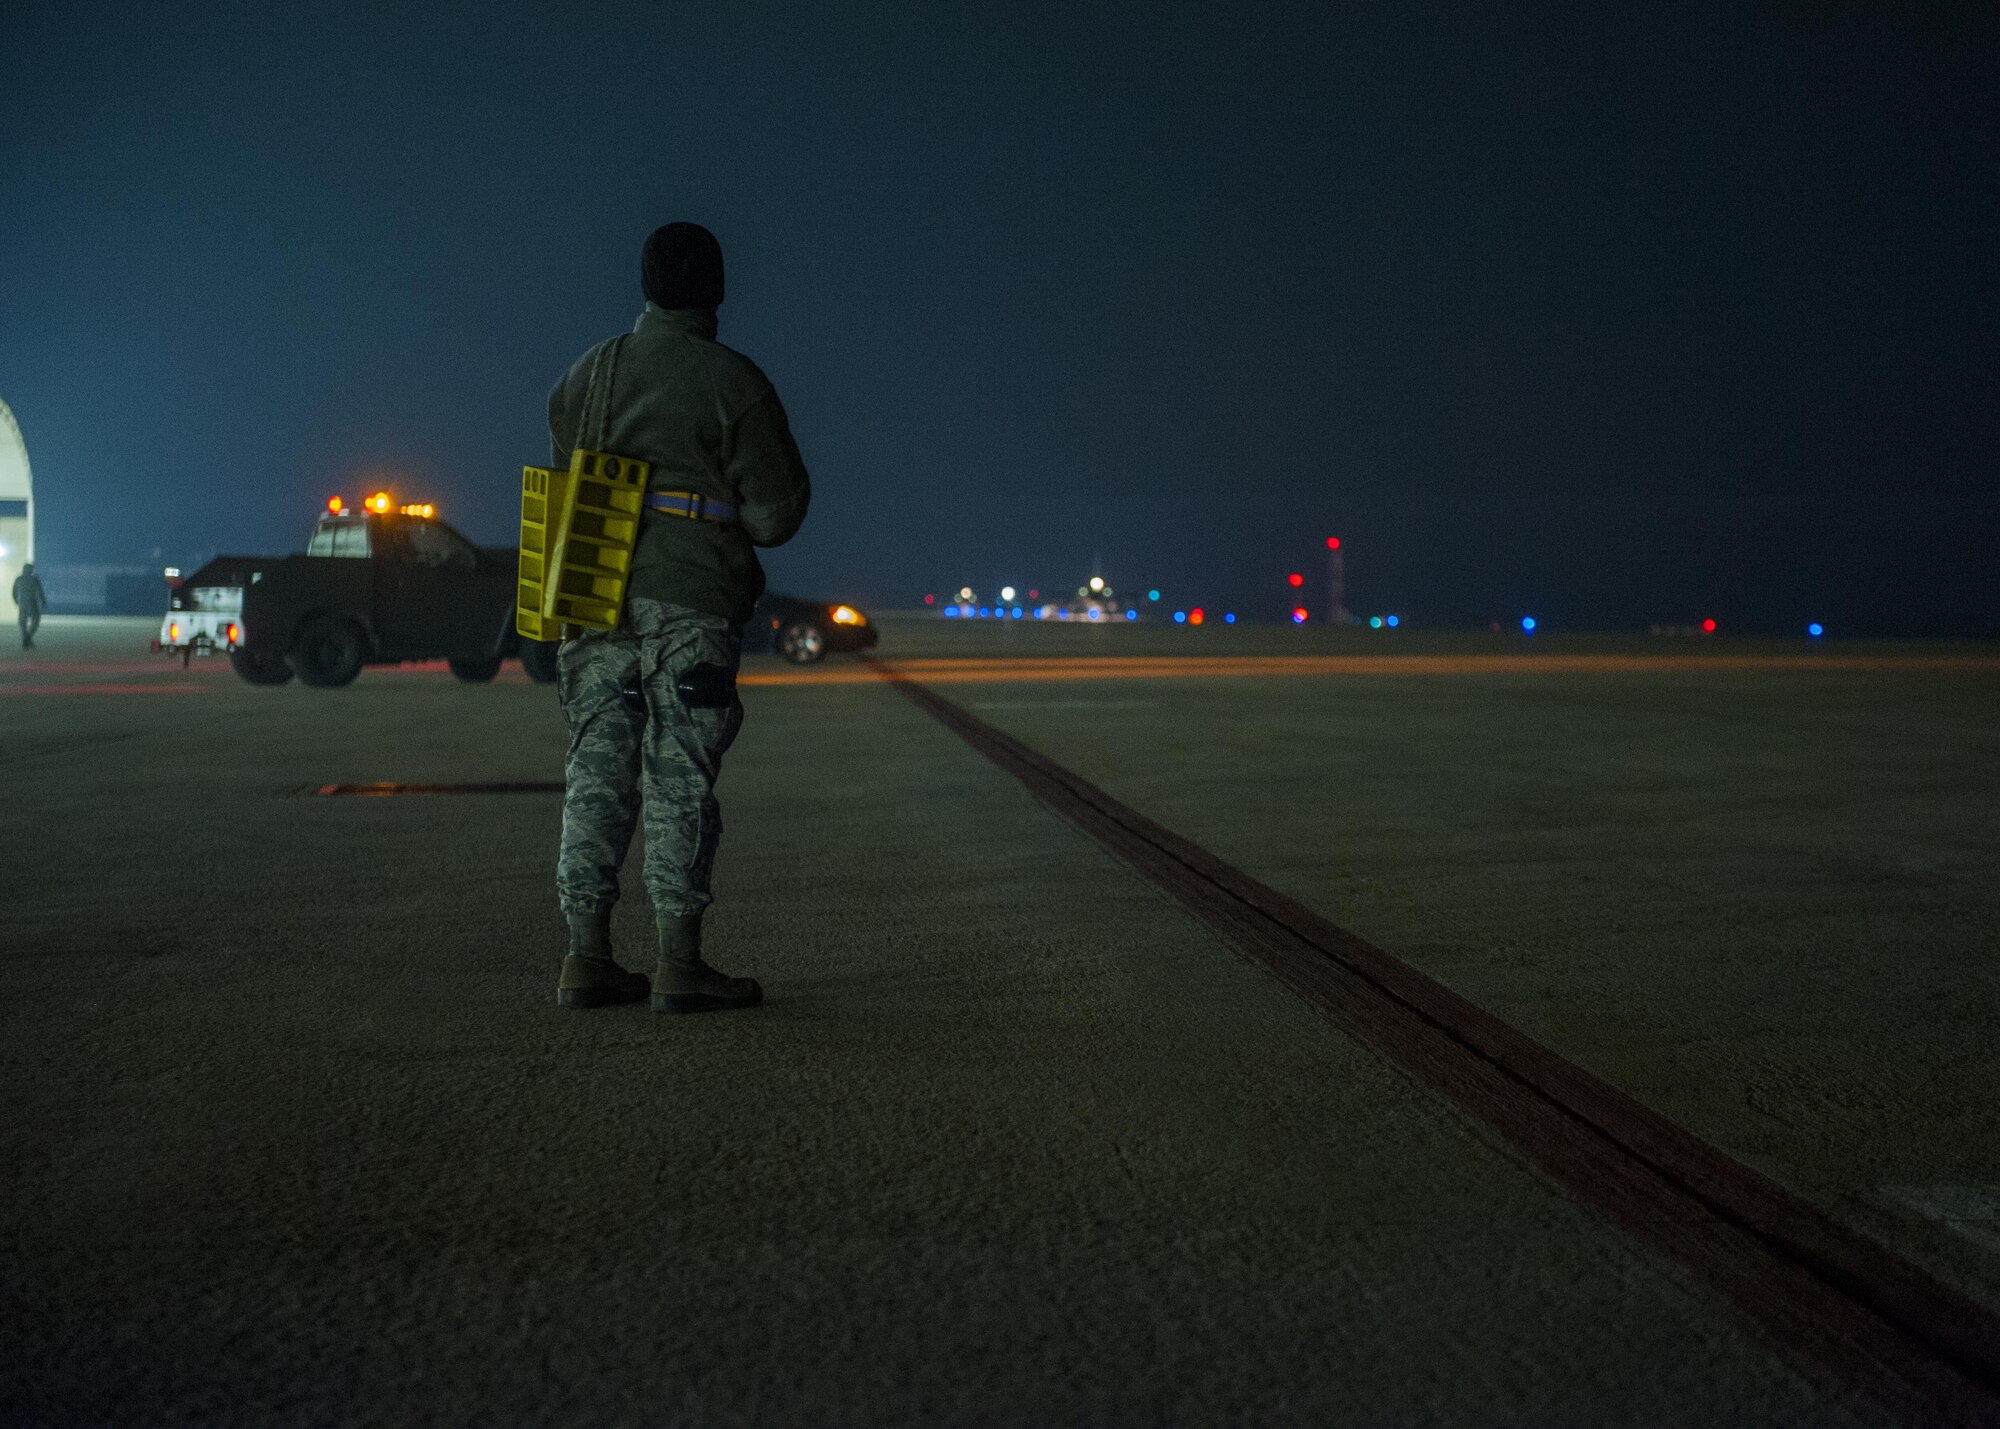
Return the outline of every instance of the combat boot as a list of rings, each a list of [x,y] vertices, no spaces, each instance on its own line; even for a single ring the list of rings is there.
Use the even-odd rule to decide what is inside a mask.
[[[752,1007],[761,1000],[761,987],[755,979],[727,976],[706,964],[701,953],[701,914],[659,918],[661,958],[653,979],[651,1005],[654,1012],[687,1013]]]
[[[609,913],[601,915],[586,915],[569,917],[569,948],[561,967],[557,998],[559,1005],[572,1008],[590,1008],[633,1003],[646,999],[652,987],[644,974],[624,969],[613,960],[609,932]]]

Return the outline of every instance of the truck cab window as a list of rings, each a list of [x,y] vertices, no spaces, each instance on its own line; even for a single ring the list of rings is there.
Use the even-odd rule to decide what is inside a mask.
[[[443,569],[472,570],[477,566],[476,554],[470,545],[450,530],[427,521],[407,521],[403,527],[412,560],[418,565]]]
[[[367,522],[348,519],[327,518],[318,523],[309,542],[307,554],[313,556],[368,558],[371,554]]]

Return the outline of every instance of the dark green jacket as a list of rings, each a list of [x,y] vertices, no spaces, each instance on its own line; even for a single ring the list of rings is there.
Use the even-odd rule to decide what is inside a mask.
[[[12,585],[11,596],[22,615],[39,615],[44,611],[46,604],[45,590],[37,573],[24,573],[17,576]]]
[[[698,493],[737,506],[740,524],[726,525],[648,510],[642,523],[626,594],[679,604],[742,624],[764,589],[764,575],[754,548],[779,546],[796,534],[811,498],[809,478],[774,387],[751,360],[717,342],[714,310],[664,310],[648,302],[619,351],[607,406],[602,391],[595,401],[606,410],[603,434],[579,431],[591,370],[602,343],[581,356],[550,394],[550,423],[553,465],[566,468],[573,446],[579,444],[651,463],[650,490]]]

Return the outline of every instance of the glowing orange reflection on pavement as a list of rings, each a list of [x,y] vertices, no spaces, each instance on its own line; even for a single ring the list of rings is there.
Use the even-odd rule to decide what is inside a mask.
[[[207,692],[203,687],[191,684],[165,684],[72,682],[68,683],[20,684],[0,683],[0,696],[33,695],[104,695],[199,694]]]

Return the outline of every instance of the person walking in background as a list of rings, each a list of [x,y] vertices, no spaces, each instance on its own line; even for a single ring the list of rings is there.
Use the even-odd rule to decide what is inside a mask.
[[[46,592],[31,562],[25,564],[12,584],[11,597],[17,607],[23,649],[32,648],[34,636],[38,630],[46,604]]]
[[[702,925],[722,824],[713,784],[744,717],[735,686],[744,624],[765,585],[755,548],[782,545],[800,528],[810,500],[810,481],[774,387],[752,361],[715,340],[725,274],[718,240],[700,224],[672,223],[655,231],[644,244],[641,271],[645,305],[631,332],[598,344],[576,362],[550,395],[552,463],[567,468],[575,446],[650,462],[649,487],[618,626],[565,639],[558,651],[558,694],[570,734],[556,885],[569,939],[558,982],[558,1003],[577,1008],[650,1000],[655,1012],[692,1012],[753,1006],[762,996],[756,979],[724,975],[703,960]],[[656,913],[660,957],[652,980],[615,962],[609,932],[622,866],[640,817],[645,821],[644,879]]]

